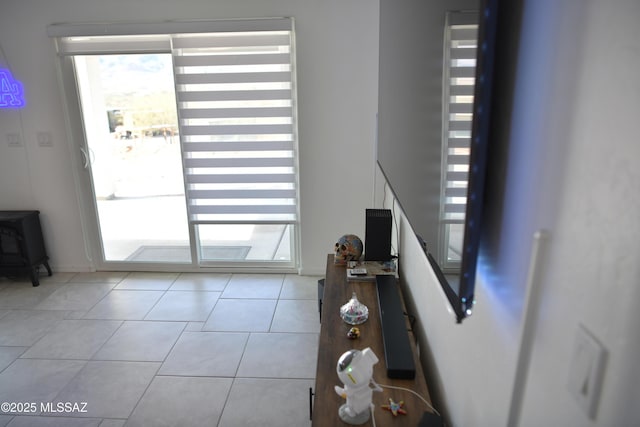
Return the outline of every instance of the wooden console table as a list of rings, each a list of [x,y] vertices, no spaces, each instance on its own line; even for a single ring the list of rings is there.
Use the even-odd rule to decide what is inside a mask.
[[[321,309],[321,326],[312,417],[312,427],[326,427],[349,426],[338,417],[338,409],[345,401],[333,391],[335,385],[343,386],[336,373],[337,361],[343,353],[351,349],[363,350],[369,346],[380,360],[374,367],[373,379],[379,384],[407,388],[414,391],[430,402],[424,374],[417,355],[413,334],[409,332],[416,368],[416,378],[411,380],[389,379],[386,373],[385,358],[375,282],[347,281],[345,266],[334,265],[333,254],[328,254],[327,267]],[[416,396],[409,392],[384,388],[382,392],[374,392],[373,398],[375,419],[378,426],[417,426],[424,412],[432,412],[430,408]],[[358,326],[361,334],[359,339],[351,340],[346,336],[351,327],[342,320],[339,313],[340,307],[350,299],[353,292],[369,310],[369,316],[366,322]],[[391,412],[382,409],[381,405],[389,404],[389,397],[397,402],[403,401],[407,415],[398,414],[395,418]],[[370,419],[364,426],[373,426]]]

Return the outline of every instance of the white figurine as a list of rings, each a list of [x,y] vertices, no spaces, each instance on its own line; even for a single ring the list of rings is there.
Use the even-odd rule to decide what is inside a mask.
[[[339,408],[339,415],[342,420],[349,424],[356,425],[363,424],[369,420],[372,403],[372,397],[373,391],[382,391],[372,378],[373,370],[373,365],[378,362],[378,358],[369,347],[363,350],[350,350],[344,353],[337,362],[337,372],[340,379],[343,383],[344,387],[335,386],[336,393],[346,399],[346,403]],[[369,387],[372,383],[373,388]]]

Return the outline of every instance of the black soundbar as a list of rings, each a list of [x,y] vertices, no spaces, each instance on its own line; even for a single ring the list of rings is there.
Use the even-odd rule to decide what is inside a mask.
[[[402,302],[395,277],[391,275],[376,275],[376,281],[377,291],[383,338],[385,358],[388,377],[398,379],[411,379],[415,378],[415,366],[412,349],[410,345],[409,337],[405,317],[402,306]]]

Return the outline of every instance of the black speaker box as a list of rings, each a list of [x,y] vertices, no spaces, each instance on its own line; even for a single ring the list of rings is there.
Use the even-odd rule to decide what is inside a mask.
[[[391,243],[392,219],[391,210],[387,209],[366,209],[365,251],[364,252],[365,261],[389,261],[391,258]]]
[[[424,412],[423,416],[417,427],[445,427],[442,418],[438,415],[428,412]]]

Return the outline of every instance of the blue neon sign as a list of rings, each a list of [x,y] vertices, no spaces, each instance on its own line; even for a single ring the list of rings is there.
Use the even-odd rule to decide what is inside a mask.
[[[20,108],[25,106],[25,102],[22,85],[19,81],[15,80],[9,70],[0,68],[0,108]]]

